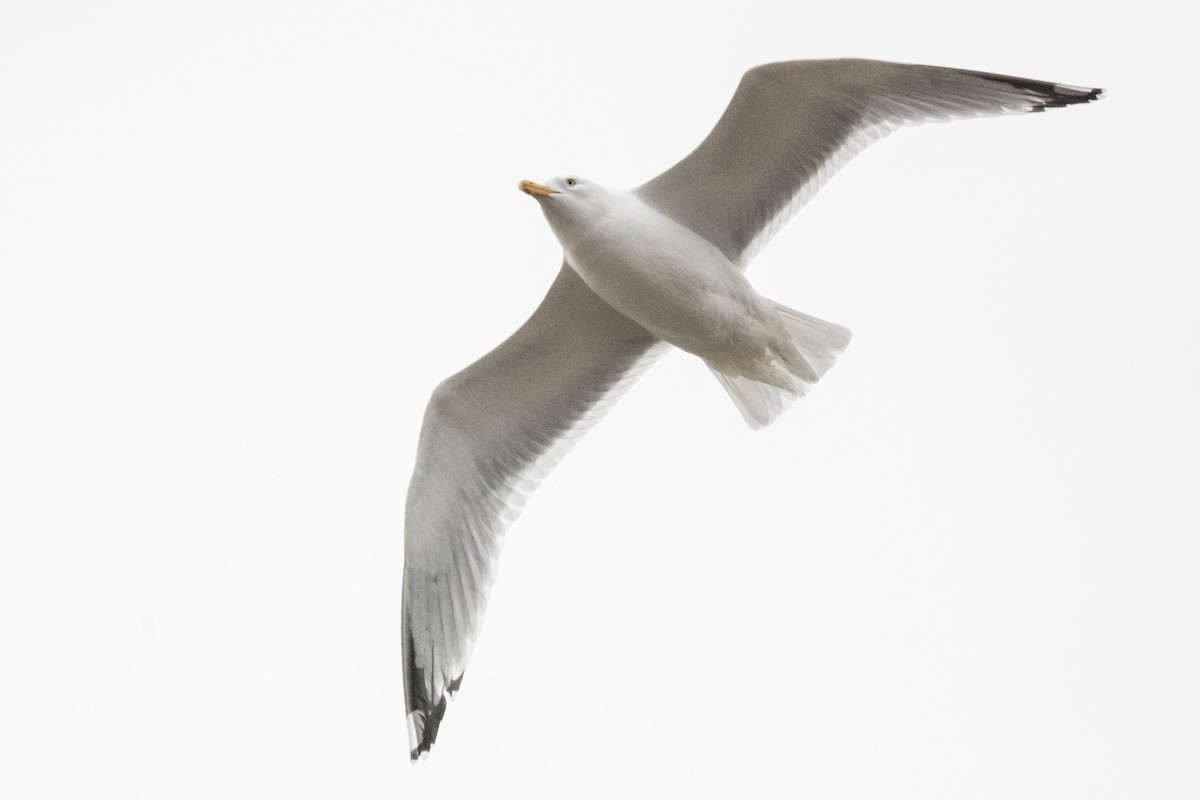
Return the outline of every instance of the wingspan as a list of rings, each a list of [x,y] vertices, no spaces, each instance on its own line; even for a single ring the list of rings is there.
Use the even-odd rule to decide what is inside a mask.
[[[744,76],[727,109],[707,138],[681,162],[637,189],[645,201],[714,242],[741,269],[835,172],[870,143],[901,126],[966,117],[1032,112],[1098,99],[1101,90],[964,70],[853,59],[779,62],[751,69]]]
[[[662,351],[664,344],[596,296],[566,263],[541,304],[529,320],[497,349],[436,387],[426,411],[406,508],[402,633],[407,717],[412,760],[432,746],[446,706],[446,695],[456,691],[480,628],[488,592],[494,579],[503,535],[530,493],[576,439],[599,418]]]
[[[575,439],[600,417],[666,346],[600,300],[566,263],[536,313],[508,341],[437,387],[427,408],[407,502],[403,602],[403,638],[407,716],[412,759],[432,747],[449,695],[456,691],[480,627],[504,532],[528,496]],[[977,72],[859,60],[782,62],[749,70],[716,127],[692,154],[636,191],[650,204],[711,240],[741,269],[838,167],[871,142],[900,126],[953,118],[1035,111],[1094,100],[1102,91]]]

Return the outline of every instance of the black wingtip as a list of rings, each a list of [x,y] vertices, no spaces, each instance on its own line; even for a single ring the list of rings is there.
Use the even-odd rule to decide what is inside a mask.
[[[419,666],[414,656],[417,650],[410,628],[405,625],[405,671],[404,675],[405,697],[405,707],[407,711],[411,749],[410,760],[414,763],[425,753],[429,752],[436,738],[439,727],[446,710],[447,697],[457,691],[461,684],[463,676],[462,672],[449,683],[444,691],[437,691],[432,681],[426,680],[426,671]]]
[[[1051,95],[1040,103],[1039,111],[1049,107],[1065,107],[1071,105],[1091,102],[1099,99],[1104,95],[1104,90],[1100,88],[1090,88],[1069,86],[1060,84],[1053,84]]]
[[[410,750],[410,759],[414,764],[423,753],[427,753],[431,748],[436,738],[438,730],[446,709],[446,699],[444,695],[437,704],[423,713],[424,723],[420,739],[416,747]]]
[[[1071,105],[1091,102],[1103,98],[1104,90],[1100,88],[1082,87],[1020,78],[996,76],[992,79],[1005,82],[1032,96],[1029,112],[1043,112],[1048,108],[1057,108]]]
[[[436,739],[437,733],[446,710],[448,696],[453,696],[460,688],[463,678],[463,673],[461,673],[447,685],[446,695],[442,696],[437,705],[417,712],[421,714],[424,724],[419,742],[416,747],[410,750],[410,761],[416,763],[422,754],[429,752]]]

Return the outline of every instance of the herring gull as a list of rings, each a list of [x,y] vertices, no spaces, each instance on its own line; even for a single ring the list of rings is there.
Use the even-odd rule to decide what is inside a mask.
[[[849,330],[788,308],[757,294],[743,275],[746,265],[837,169],[867,145],[900,126],[968,117],[1034,112],[1098,99],[1101,90],[958,69],[849,59],[772,63],[748,70],[714,129],[690,155],[654,179],[632,190],[612,190],[576,175],[518,187],[536,199],[565,253],[562,268],[536,312],[506,342],[435,388],[425,414],[406,506],[402,626],[407,725],[413,761],[433,746],[449,696],[457,691],[478,633],[505,531],[537,483],[660,354],[673,345],[703,358],[751,428],[763,428],[818,381],[849,341]]]

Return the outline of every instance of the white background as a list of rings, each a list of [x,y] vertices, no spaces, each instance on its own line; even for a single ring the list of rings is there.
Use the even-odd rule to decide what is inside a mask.
[[[67,3],[7,1],[0,13],[0,791],[8,798],[393,797],[1195,798],[1200,795],[1200,345],[1194,5],[1145,2],[1120,12],[1081,2],[929,3],[530,4],[232,3]],[[765,296],[854,329],[855,341],[816,392],[765,432],[750,432],[705,367],[682,353],[666,357],[566,459],[512,530],[482,637],[430,759],[408,765],[399,642],[403,500],[424,405],[434,384],[497,344],[533,310],[560,265],[557,243],[516,180],[576,172],[615,187],[637,185],[685,155],[713,125],[745,68],[776,59],[846,55],[942,64],[1108,88],[1105,102],[1045,114],[908,129],[874,146],[843,171],[757,260],[749,275]]]

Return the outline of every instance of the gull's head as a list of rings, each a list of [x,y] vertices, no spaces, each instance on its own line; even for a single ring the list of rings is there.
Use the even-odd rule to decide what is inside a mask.
[[[576,176],[560,176],[552,179],[543,184],[527,180],[520,181],[518,189],[539,201],[542,210],[555,233],[562,242],[567,243],[564,237],[587,227],[589,222],[602,217],[605,207],[613,201],[609,197],[614,193],[595,183]]]

